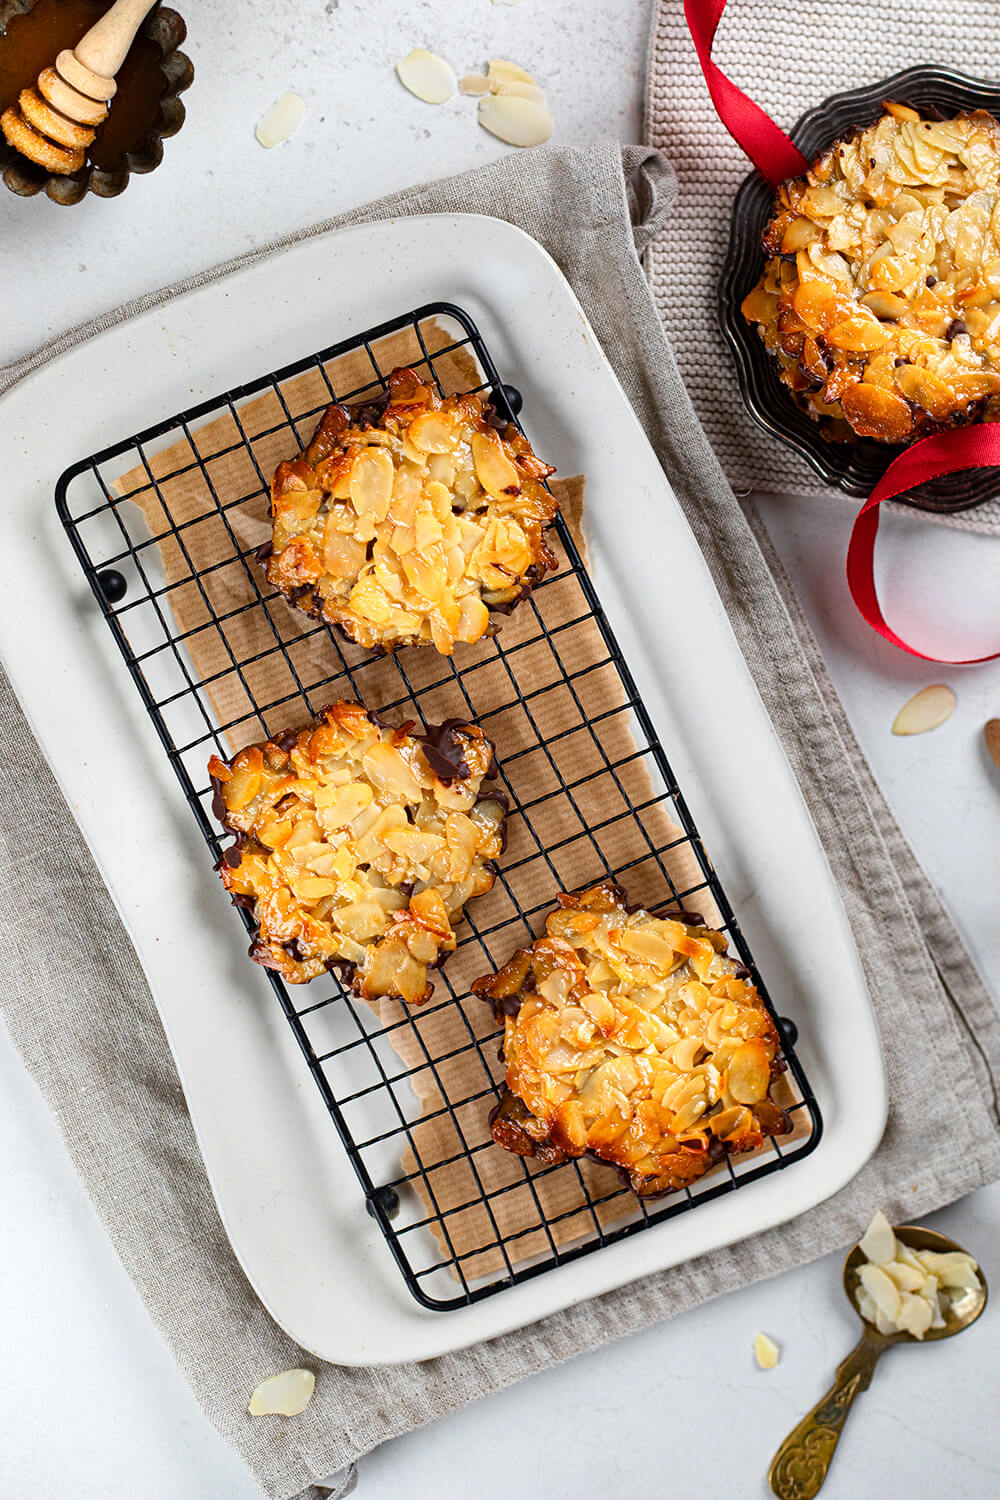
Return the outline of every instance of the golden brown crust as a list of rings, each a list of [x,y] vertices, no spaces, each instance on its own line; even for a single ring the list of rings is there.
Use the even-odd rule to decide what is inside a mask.
[[[1000,411],[1000,124],[982,110],[945,121],[924,120],[910,107],[889,102],[879,121],[836,142],[814,162],[807,176],[782,183],[763,240],[767,260],[760,282],[743,302],[744,317],[755,324],[800,407],[826,424],[830,437],[866,436],[889,444],[907,443],[932,432],[994,418]]]
[[[226,762],[214,756],[208,766],[216,792],[213,810],[225,828],[238,838],[219,863],[221,876],[235,903],[251,909],[258,931],[250,956],[294,984],[336,968],[365,999],[391,994],[417,1005],[432,993],[427,971],[453,948],[466,901],[491,889],[495,879],[494,861],[503,850],[506,800],[502,792],[483,793],[482,782],[493,770],[494,748],[480,728],[453,720],[413,737],[410,723],[394,730],[356,703],[340,701],[321,711],[310,724],[268,741],[246,747]]]
[[[493,975],[477,980],[472,989],[490,1002],[503,1026],[507,1092],[490,1121],[495,1141],[506,1149],[552,1163],[587,1154],[617,1165],[638,1195],[649,1197],[680,1189],[699,1178],[726,1154],[758,1150],[765,1136],[787,1133],[791,1122],[769,1095],[773,1079],[782,1071],[777,1030],[746,970],[726,953],[726,938],[687,912],[658,917],[629,905],[625,891],[608,880],[576,895],[560,897],[560,909],[547,918],[546,934]]]
[[[512,425],[499,429],[481,395],[442,397],[411,370],[398,369],[390,376],[387,398],[379,404],[353,409],[331,404],[301,458],[279,464],[271,485],[273,538],[265,569],[268,578],[297,608],[329,622],[363,647],[392,650],[404,645],[431,644],[448,656],[458,641],[473,643],[492,630],[490,613],[508,612],[555,563],[542,534],[557,513],[557,503],[540,481],[554,471],[535,457],[525,437]]]

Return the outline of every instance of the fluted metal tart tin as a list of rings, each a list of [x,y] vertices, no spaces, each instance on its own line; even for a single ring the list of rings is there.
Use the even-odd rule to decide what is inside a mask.
[[[728,250],[719,287],[719,307],[722,330],[735,358],[739,387],[748,412],[760,428],[801,455],[824,482],[858,498],[866,497],[903,448],[864,438],[845,440],[828,437],[822,424],[803,411],[779,379],[777,370],[755,327],[742,316],[741,304],[758,280],[765,262],[761,239],[773,207],[774,189],[756,169],[743,181],[734,200]],[[900,101],[931,117],[950,117],[965,110],[984,109],[1000,118],[1000,86],[941,68],[920,65],[859,89],[833,95],[801,117],[789,134],[809,162],[854,126],[865,127],[877,120],[884,100]],[[1000,493],[1000,474],[994,468],[961,472],[931,481],[909,492],[904,502],[924,511],[953,512],[969,509]]]
[[[77,203],[89,192],[101,197],[115,197],[126,189],[131,175],[152,172],[163,159],[163,140],[178,133],[185,119],[185,109],[179,97],[193,82],[194,68],[189,58],[178,49],[186,36],[186,24],[177,11],[159,5],[144,19],[138,34],[154,43],[160,54],[159,70],[162,86],[159,105],[141,139],[130,149],[124,150],[119,161],[102,168],[88,159],[80,172],[70,175],[50,174],[20,154],[0,135],[0,174],[9,190],[25,198],[43,192],[59,205]],[[39,0],[0,0],[0,48],[4,47],[6,28],[16,15],[29,15]]]

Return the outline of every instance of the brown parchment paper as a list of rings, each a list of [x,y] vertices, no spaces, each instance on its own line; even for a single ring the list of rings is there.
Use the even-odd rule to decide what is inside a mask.
[[[613,869],[634,899],[654,907],[672,900],[663,869],[681,894],[701,885],[701,871],[641,744],[615,667],[559,546],[559,570],[504,622],[499,639],[456,648],[455,671],[429,647],[378,658],[343,643],[273,594],[253,553],[270,537],[267,484],[275,466],[307,442],[330,392],[318,367],[199,426],[116,479],[115,491],[136,504],[164,569],[160,611],[189,677],[213,710],[227,752],[303,722],[329,701],[357,697],[397,722],[474,716],[493,739],[512,804],[507,847],[495,889],[469,909],[480,939],[464,929],[427,1006],[413,1011],[392,1000],[374,1007],[400,1067],[391,1071],[395,1119],[388,1124],[403,1199],[400,1226],[427,1218],[442,1257],[469,1280],[496,1273],[637,1215],[636,1202],[612,1168],[586,1161],[546,1171],[512,1157],[491,1143],[487,1117],[502,1070],[492,1013],[469,992],[470,982],[539,932],[559,890],[576,890]],[[420,330],[443,387],[455,391],[479,385],[479,369],[467,349],[449,350],[455,331],[430,320]],[[370,357],[361,349],[326,364],[326,378],[342,400],[377,394]],[[424,355],[409,330],[372,346],[379,368],[420,364]],[[553,480],[562,511],[582,552],[583,478]],[[377,1133],[372,1113],[377,1088],[347,1114],[357,1140]],[[367,1077],[352,1077],[349,1051],[329,1081],[340,1099],[366,1086]],[[687,901],[712,922],[720,919],[707,889]],[[315,1004],[316,981],[302,989],[302,1008]],[[417,1259],[413,1231],[406,1250]]]

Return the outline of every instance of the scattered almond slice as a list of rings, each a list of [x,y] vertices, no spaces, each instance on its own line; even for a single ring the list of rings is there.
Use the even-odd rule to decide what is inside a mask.
[[[945,684],[935,684],[924,688],[909,699],[898,712],[892,726],[892,733],[899,736],[923,733],[936,728],[946,722],[953,712],[956,705],[955,693]]]
[[[522,67],[508,60],[497,58],[489,60],[488,69],[488,75],[491,85],[499,86],[504,83],[519,82],[530,84],[536,84],[536,79]]]
[[[496,137],[509,144],[520,147],[529,147],[542,144],[551,137],[554,127],[553,119],[544,103],[534,100],[495,94],[481,98],[478,109],[479,124]]]
[[[779,1360],[780,1354],[779,1348],[773,1340],[763,1332],[755,1334],[754,1343],[754,1352],[758,1366],[763,1370],[770,1370],[775,1368]]]
[[[536,84],[515,80],[510,82],[506,82],[492,88],[493,92],[501,96],[517,97],[534,100],[541,102],[545,102],[545,92]]]
[[[413,50],[396,65],[397,76],[409,91],[424,102],[431,104],[443,104],[452,98],[456,90],[456,76],[453,69],[445,59],[425,49],[418,48]]]
[[[987,750],[996,765],[1000,770],[1000,719],[995,718],[988,721],[984,728],[984,737]]]
[[[315,1376],[312,1371],[302,1368],[292,1368],[268,1377],[257,1385],[250,1398],[248,1412],[251,1416],[274,1415],[293,1417],[305,1410],[312,1398],[315,1387]]]
[[[483,96],[491,92],[492,86],[490,80],[486,75],[479,73],[472,73],[463,76],[458,83],[459,90],[463,95],[477,97]]]
[[[306,112],[306,105],[301,97],[290,91],[280,96],[263,114],[257,124],[255,131],[256,138],[260,145],[268,149],[275,147],[289,138],[302,125]]]

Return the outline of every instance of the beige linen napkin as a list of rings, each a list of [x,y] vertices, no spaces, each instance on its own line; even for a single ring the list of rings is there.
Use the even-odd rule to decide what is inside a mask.
[[[654,296],[694,408],[733,487],[771,491],[814,492],[827,488],[802,457],[765,435],[746,414],[737,385],[734,362],[718,326],[717,287],[728,243],[731,204],[738,185],[753,168],[719,120],[712,106],[685,20],[682,0],[654,0],[647,75],[645,139],[669,154],[679,180],[678,202],[671,216],[671,231],[650,247],[646,264]],[[951,67],[972,77],[995,79],[1000,71],[1000,9],[995,0],[965,0],[960,4],[912,0],[729,0],[716,37],[713,60],[786,131],[803,113],[834,93],[872,83],[920,63]],[[957,515],[924,513],[928,520],[967,530],[1000,533],[1000,497]]]
[[[827,851],[862,957],[884,1043],[891,1101],[886,1133],[875,1157],[845,1190],[792,1223],[645,1279],[481,1346],[415,1366],[351,1369],[320,1365],[314,1402],[299,1419],[280,1425],[245,1416],[247,1394],[261,1374],[311,1360],[276,1327],[251,1292],[229,1248],[209,1190],[173,1065],[146,982],[92,859],[5,683],[0,698],[0,724],[7,749],[0,787],[0,955],[7,978],[0,1001],[13,1037],[52,1110],[110,1237],[207,1415],[241,1454],[271,1500],[319,1500],[318,1482],[381,1442],[546,1366],[845,1244],[879,1203],[894,1217],[922,1215],[1000,1174],[995,1078],[1000,1070],[1000,1021],[960,939],[899,831],[866,765],[797,603],[753,513],[740,510],[693,412],[637,258],[666,217],[674,188],[670,167],[653,151],[607,144],[586,150],[547,147],[365,208],[336,223],[439,210],[480,212],[507,218],[538,238],[566,272],[687,513]],[[0,377],[0,389],[59,350],[137,310],[135,304],[79,331]],[[149,307],[185,288],[175,286],[138,304]]]

